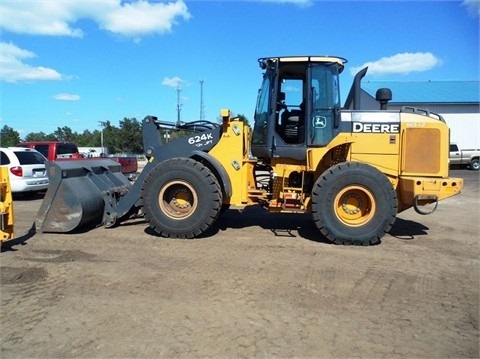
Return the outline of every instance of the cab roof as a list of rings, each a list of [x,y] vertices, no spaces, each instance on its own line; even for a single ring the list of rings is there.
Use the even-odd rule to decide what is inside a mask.
[[[281,62],[285,63],[292,62],[304,62],[337,63],[340,68],[340,72],[342,71],[347,60],[344,58],[336,56],[322,55],[316,55],[314,56],[289,56],[273,57],[269,57],[259,58],[258,60],[260,67],[264,68],[268,63]]]

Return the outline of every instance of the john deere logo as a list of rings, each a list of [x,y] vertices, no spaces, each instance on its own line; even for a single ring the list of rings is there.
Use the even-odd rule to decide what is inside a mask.
[[[313,119],[313,124],[315,128],[325,128],[327,123],[327,121],[326,117],[322,116],[315,116]]]

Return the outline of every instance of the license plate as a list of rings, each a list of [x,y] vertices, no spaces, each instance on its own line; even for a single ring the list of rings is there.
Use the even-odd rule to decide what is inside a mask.
[[[46,170],[33,170],[33,177],[44,177],[46,172]]]

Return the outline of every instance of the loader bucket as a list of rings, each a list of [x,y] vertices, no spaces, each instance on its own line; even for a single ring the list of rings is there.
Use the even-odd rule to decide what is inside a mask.
[[[121,164],[109,159],[90,159],[86,160],[75,160],[48,162],[46,163],[49,179],[49,186],[36,218],[36,229],[40,232],[49,232],[66,233],[82,227],[100,225],[115,218],[114,209],[119,198],[126,193],[131,185],[127,178],[121,172]]]

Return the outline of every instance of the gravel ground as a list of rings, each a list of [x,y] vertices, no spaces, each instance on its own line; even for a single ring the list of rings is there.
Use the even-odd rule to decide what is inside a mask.
[[[323,241],[314,227],[310,216],[269,214],[257,208],[247,209],[242,214],[232,211],[225,212],[208,235],[196,240],[172,240],[154,237],[141,218],[111,229],[99,228],[78,234],[51,234],[35,233],[33,222],[43,197],[15,199],[16,239],[3,249],[0,257],[1,281],[1,358],[263,358],[310,357],[342,358],[349,357],[382,358],[479,358],[479,172],[455,169],[450,175],[465,178],[465,190],[458,196],[440,203],[436,212],[429,216],[421,216],[410,210],[400,214],[393,228],[380,245],[369,247],[336,246]]]

